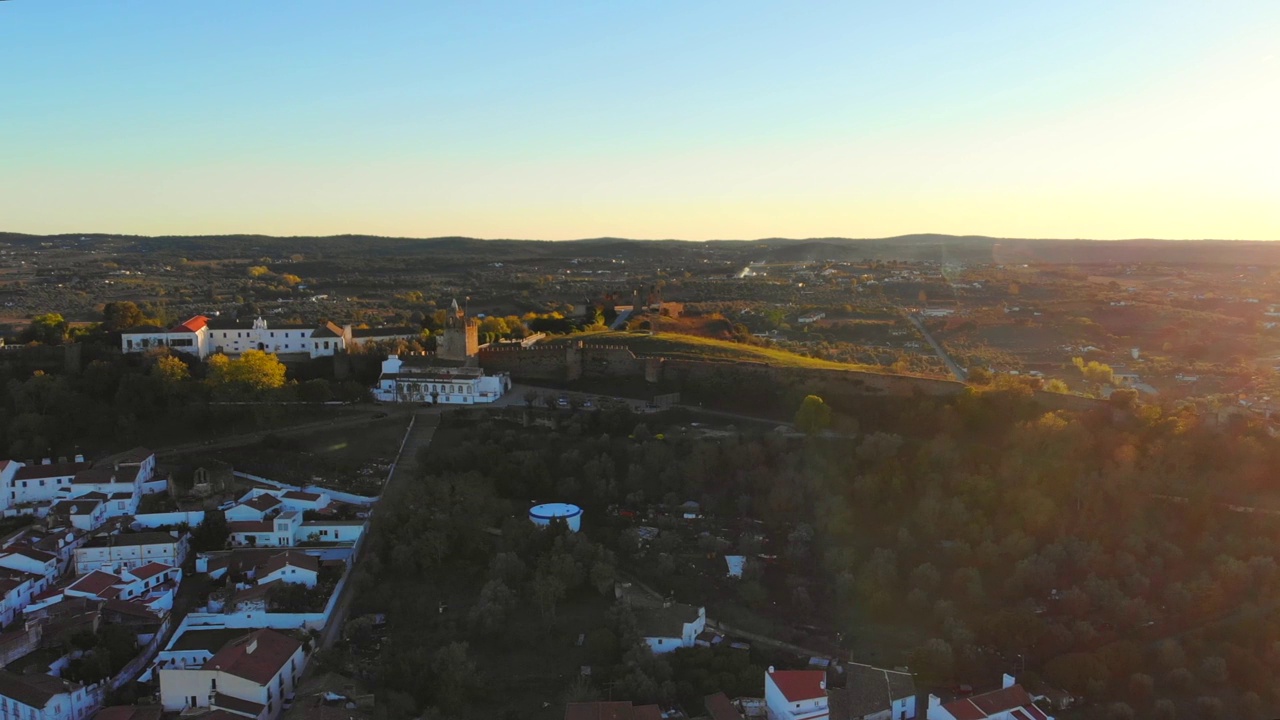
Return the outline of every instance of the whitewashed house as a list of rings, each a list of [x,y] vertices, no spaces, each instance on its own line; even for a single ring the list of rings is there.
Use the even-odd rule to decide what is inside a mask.
[[[105,501],[97,497],[82,496],[72,500],[63,500],[53,503],[49,508],[49,515],[60,518],[73,527],[86,531],[94,530],[103,524],[108,518],[108,509]],[[91,493],[96,496],[101,493]]]
[[[16,720],[87,720],[98,707],[100,695],[90,692],[85,686],[45,674],[22,675],[0,670],[0,718]]]
[[[255,582],[259,585],[277,581],[294,584],[300,584],[310,588],[316,585],[320,568],[319,558],[300,551],[286,551],[273,556],[255,570],[254,574]]]
[[[252,521],[236,521],[228,523],[231,541],[234,546],[266,547],[292,547],[302,525],[300,512],[290,510],[262,520]]]
[[[691,648],[695,646],[697,637],[705,630],[706,622],[705,608],[676,603],[666,603],[660,608],[637,609],[635,613],[641,635],[652,652],[658,654],[672,652],[680,648]]]
[[[238,522],[261,521],[282,508],[281,500],[269,493],[263,492],[242,499],[239,503],[225,511],[224,515],[228,522]]]
[[[765,676],[765,701],[768,720],[824,720],[829,717],[829,701],[826,683],[826,672],[821,670],[776,670],[771,666]]]
[[[280,712],[284,699],[292,694],[305,666],[306,660],[303,643],[289,636],[267,628],[250,632],[228,643],[197,667],[193,664],[182,668],[158,668],[161,704],[167,712],[181,712],[196,708],[224,709],[234,714],[250,718],[275,718]]]
[[[831,720],[913,720],[916,716],[916,689],[911,673],[883,669],[855,663],[844,664],[846,679],[845,687],[828,690]]]
[[[121,350],[125,353],[145,352],[158,347],[165,347],[204,359],[217,352],[235,356],[249,349],[289,355],[304,354],[311,358],[331,356],[346,349],[351,342],[351,326],[341,327],[329,321],[318,326],[278,324],[273,326],[260,316],[252,321],[220,320],[198,315],[169,329],[149,326],[131,328],[121,333]]]
[[[958,699],[944,704],[939,697],[931,694],[928,699],[927,720],[1054,720],[1035,704],[1032,697],[1012,676],[1005,674],[1002,679],[1002,689]]]
[[[97,536],[91,538],[75,551],[75,571],[78,576],[101,569],[111,571],[129,570],[154,562],[177,567],[181,566],[186,557],[188,536],[177,531],[161,532],[147,532]]]

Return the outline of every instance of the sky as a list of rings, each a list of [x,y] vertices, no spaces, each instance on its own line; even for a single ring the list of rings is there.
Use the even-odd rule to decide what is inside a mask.
[[[0,231],[51,233],[462,236],[553,240],[605,236],[643,238],[878,237],[924,232],[1015,237],[1280,239],[1280,3],[1275,0],[920,0],[916,2],[605,1],[237,0],[181,2],[146,0],[9,0],[0,9]]]

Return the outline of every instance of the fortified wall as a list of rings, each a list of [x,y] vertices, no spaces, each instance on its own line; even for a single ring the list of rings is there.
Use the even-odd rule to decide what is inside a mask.
[[[783,367],[760,362],[638,356],[625,345],[609,345],[578,341],[530,346],[487,346],[479,349],[479,363],[485,370],[508,372],[514,380],[569,382],[585,379],[641,378],[662,392],[679,391],[690,401],[722,399],[732,397],[749,402],[754,395],[766,404],[773,400],[788,408],[807,394],[818,394],[830,403],[870,397],[924,397],[947,398],[963,392],[966,386],[956,380],[839,369]],[[1037,401],[1048,409],[1089,410],[1106,404],[1105,400],[1037,391]]]

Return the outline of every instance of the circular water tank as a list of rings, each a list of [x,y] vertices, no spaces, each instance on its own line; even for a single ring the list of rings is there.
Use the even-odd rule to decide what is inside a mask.
[[[541,526],[549,526],[552,520],[558,518],[564,520],[571,531],[577,532],[580,528],[583,511],[580,507],[567,503],[546,503],[532,507],[529,511],[529,519],[535,524]]]

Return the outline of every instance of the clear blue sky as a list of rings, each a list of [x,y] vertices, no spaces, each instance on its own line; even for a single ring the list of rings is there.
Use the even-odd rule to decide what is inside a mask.
[[[557,239],[606,235],[644,237],[878,236],[914,232],[1109,238],[1142,236],[1280,239],[1280,2],[1273,0],[846,2],[552,2],[298,1],[12,0],[0,3],[0,230],[48,232],[460,235]]]

